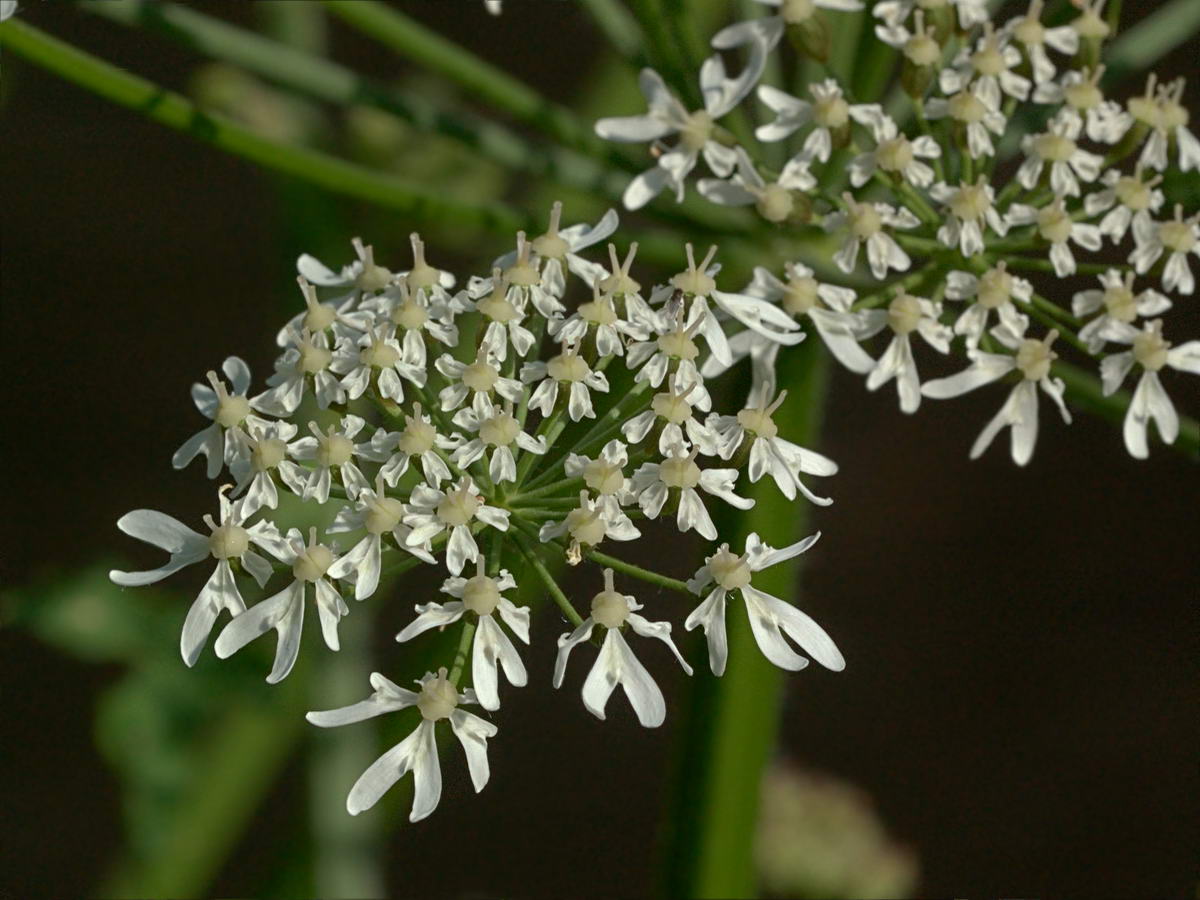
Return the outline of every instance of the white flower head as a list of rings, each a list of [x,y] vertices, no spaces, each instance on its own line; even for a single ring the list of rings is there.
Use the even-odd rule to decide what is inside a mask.
[[[732,468],[718,468],[702,469],[695,463],[700,447],[693,447],[690,452],[678,444],[661,463],[648,462],[641,465],[631,477],[631,491],[647,517],[653,519],[658,517],[669,499],[677,503],[676,523],[680,533],[693,530],[709,540],[716,540],[718,533],[701,497],[698,489],[717,497],[739,509],[750,509],[756,501],[734,493],[739,471]]]
[[[516,481],[517,475],[514,447],[529,453],[544,455],[548,449],[544,438],[536,438],[525,431],[513,413],[512,402],[507,402],[504,406],[496,405],[483,394],[476,394],[473,404],[458,411],[453,420],[456,426],[475,436],[463,442],[452,454],[452,462],[461,469],[465,469],[490,451],[488,466],[489,477],[494,484]]]
[[[1062,195],[1056,195],[1050,203],[1040,208],[1015,203],[1010,206],[1006,216],[1009,225],[1035,224],[1038,235],[1050,244],[1049,256],[1056,275],[1061,278],[1075,273],[1077,266],[1071,247],[1072,243],[1092,252],[1098,252],[1102,245],[1102,236],[1097,226],[1083,222],[1076,222],[1067,209]]]
[[[760,175],[744,149],[739,147],[737,151],[737,170],[729,180],[717,179],[701,179],[698,183],[698,191],[711,202],[729,206],[755,206],[758,213],[769,222],[777,224],[787,221],[796,209],[795,192],[806,191],[816,186],[816,179],[809,170],[811,159],[802,151],[787,162],[776,180],[768,182]]]
[[[510,402],[519,402],[522,396],[522,387],[519,381],[502,375],[498,364],[499,360],[485,346],[481,346],[473,363],[462,363],[446,353],[435,362],[435,368],[450,383],[438,393],[442,411],[458,410],[469,396],[480,394],[490,397],[493,393]]]
[[[869,310],[864,314],[867,325],[865,334],[871,334],[888,327],[893,333],[892,340],[869,374],[866,387],[873,391],[895,378],[901,411],[913,414],[920,406],[921,387],[910,341],[911,333],[916,332],[934,349],[943,354],[949,353],[950,329],[938,322],[941,311],[941,304],[902,292],[893,299],[886,310]]]
[[[774,113],[774,120],[757,128],[755,134],[760,141],[771,142],[783,140],[808,124],[813,126],[803,142],[802,152],[807,158],[828,162],[833,149],[845,145],[849,137],[852,114],[868,108],[862,105],[852,105],[847,101],[841,88],[833,78],[809,85],[812,102],[802,100],[766,84],[758,88],[758,98]]]
[[[350,400],[358,398],[373,386],[382,397],[401,404],[404,400],[403,378],[419,388],[425,385],[427,374],[424,366],[406,360],[404,351],[396,337],[395,327],[390,322],[376,326],[355,341],[343,340],[337,348],[330,368],[343,376],[341,382]]]
[[[699,447],[702,454],[717,455],[716,437],[696,415],[696,408],[707,411],[711,404],[710,396],[699,381],[690,381],[678,373],[667,381],[667,390],[654,394],[650,408],[627,420],[621,427],[622,434],[631,445],[641,444],[653,428],[657,432],[659,453],[667,455],[671,448],[686,441]]]
[[[791,638],[802,650],[823,666],[833,671],[842,671],[845,667],[844,658],[832,640],[816,622],[797,608],[752,586],[753,573],[800,555],[812,546],[821,536],[819,532],[780,550],[769,547],[754,532],[747,537],[744,554],[740,557],[730,551],[728,544],[722,544],[688,582],[688,588],[699,597],[712,585],[705,598],[685,620],[685,630],[703,627],[708,644],[710,668],[718,677],[724,673],[728,654],[725,617],[727,599],[734,592],[739,592],[746,606],[753,635],[764,656],[774,664],[788,670],[797,671],[807,666],[809,660],[791,648],[785,637]]]
[[[1004,27],[1018,44],[1022,45],[1030,62],[1035,82],[1042,85],[1054,77],[1056,69],[1047,52],[1047,47],[1067,56],[1073,56],[1079,49],[1079,36],[1076,30],[1069,25],[1048,28],[1040,22],[1045,0],[1031,0],[1026,16],[1010,20]]]
[[[1017,181],[1029,191],[1037,186],[1045,165],[1050,164],[1049,184],[1054,193],[1064,196],[1079,196],[1081,182],[1090,183],[1098,179],[1103,161],[1101,157],[1080,148],[1076,141],[1082,128],[1082,121],[1077,118],[1060,118],[1050,122],[1047,132],[1024,136],[1021,146],[1027,157],[1016,174]]]
[[[285,421],[270,421],[264,425],[248,424],[248,431],[242,431],[239,426],[234,426],[235,439],[245,448],[236,455],[230,469],[237,482],[231,496],[242,496],[243,513],[248,517],[264,507],[275,509],[278,505],[278,491],[274,480],[276,476],[292,491],[299,496],[303,494],[309,475],[307,470],[292,460],[294,449],[292,442],[298,430],[295,424]]]
[[[589,641],[596,626],[604,627],[606,633],[598,656],[583,685],[582,696],[586,709],[600,719],[605,719],[605,706],[618,684],[622,687],[641,724],[646,727],[657,727],[665,720],[666,706],[660,689],[633,653],[621,632],[623,626],[628,625],[631,631],[643,637],[652,637],[665,642],[688,675],[693,673],[672,640],[670,622],[649,622],[637,613],[642,607],[633,596],[621,594],[615,590],[612,569],[605,569],[605,588],[592,599],[591,613],[573,632],[560,636],[553,680],[555,688],[561,687],[570,653],[578,643]]]
[[[926,114],[929,119],[949,118],[957,126],[965,130],[968,154],[975,159],[992,156],[996,153],[991,136],[1003,136],[1008,121],[999,106],[999,97],[993,97],[978,81],[946,98],[931,98],[926,105]]]
[[[618,213],[610,208],[594,226],[582,223],[560,229],[563,204],[556,200],[552,206],[547,231],[528,242],[530,264],[538,268],[542,288],[555,297],[561,297],[565,291],[567,272],[573,273],[590,285],[603,268],[580,255],[582,251],[607,239],[616,231],[619,221]],[[518,261],[519,251],[513,251],[495,261],[494,265],[505,271]]]
[[[911,229],[920,224],[916,216],[904,207],[898,209],[886,204],[869,202],[859,203],[848,192],[843,194],[844,210],[826,216],[825,227],[829,232],[845,228],[847,232],[846,239],[833,258],[839,269],[848,274],[852,273],[857,262],[860,245],[865,245],[871,274],[878,280],[886,279],[889,269],[904,272],[911,266],[911,259],[893,238],[884,229],[888,227],[898,229]]]
[[[319,302],[314,284],[328,285],[339,283],[337,278],[312,257],[305,255],[298,260],[299,275],[297,279],[305,304],[305,309],[291,318],[276,335],[276,344],[285,348],[291,340],[291,333],[306,330],[313,335],[323,334],[329,339],[355,339],[374,324],[374,313],[357,309],[363,292],[357,290],[328,302]],[[321,270],[329,274],[328,278],[322,279]]]
[[[296,459],[313,461],[314,465],[309,471],[306,483],[301,493],[301,499],[314,499],[322,505],[328,501],[335,471],[349,499],[355,500],[361,490],[370,488],[370,483],[356,463],[355,457],[370,449],[368,444],[355,445],[354,439],[366,424],[361,417],[346,414],[337,426],[330,425],[322,433],[315,422],[308,423],[311,436],[298,439],[289,446],[290,453]]]
[[[642,534],[620,507],[625,495],[611,495],[593,499],[585,489],[579,493],[579,505],[569,512],[562,521],[544,523],[539,531],[539,538],[543,543],[566,537],[570,539],[567,550],[567,562],[574,565],[581,561],[584,548],[594,547],[606,539],[629,541],[638,539]]]
[[[307,546],[297,529],[290,531],[283,545],[279,559],[292,568],[293,581],[280,592],[261,601],[233,618],[224,628],[214,644],[214,650],[219,658],[227,658],[256,638],[272,630],[277,632],[278,637],[274,664],[266,680],[274,685],[289,674],[298,656],[302,631],[307,585],[313,586],[323,639],[330,650],[337,651],[339,647],[337,628],[340,620],[349,610],[336,587],[327,577],[328,570],[336,559],[336,551],[316,540],[316,528],[311,528]]]
[[[457,483],[445,491],[427,484],[420,484],[413,488],[403,523],[411,529],[405,540],[407,549],[422,548],[428,551],[430,541],[443,534],[448,534],[446,557],[447,567],[454,576],[460,574],[467,562],[475,561],[480,553],[473,534],[475,523],[502,531],[508,531],[509,512],[486,504],[470,477],[463,475]]]
[[[507,284],[500,266],[495,266],[490,279],[472,277],[468,285],[467,296],[474,302],[474,307],[484,318],[485,326],[481,344],[493,358],[500,362],[507,361],[509,344],[520,358],[526,356],[537,342],[535,336],[525,325],[528,291]]]
[[[359,448],[361,456],[383,463],[379,473],[389,486],[395,487],[414,458],[420,463],[423,476],[428,483],[435,486],[452,477],[441,451],[454,451],[462,444],[460,435],[447,436],[440,433],[428,413],[424,412],[420,403],[414,403],[412,414],[404,414],[405,428],[399,432],[388,432],[381,428],[375,432],[368,448]]]
[[[1008,224],[995,208],[995,197],[993,189],[985,175],[981,175],[974,184],[962,183],[956,188],[941,182],[932,186],[930,193],[932,198],[943,205],[946,217],[937,234],[939,242],[948,247],[958,247],[964,258],[981,254],[985,248],[984,232],[986,227],[999,236],[1004,236],[1008,230]]]
[[[1100,312],[1080,330],[1079,337],[1087,346],[1090,353],[1097,354],[1102,350],[1110,332],[1115,326],[1132,324],[1137,318],[1157,316],[1171,308],[1172,304],[1166,297],[1153,289],[1147,288],[1136,294],[1133,288],[1135,274],[1131,272],[1122,273],[1113,268],[1098,277],[1102,290],[1088,290],[1076,293],[1072,301],[1072,313],[1077,317],[1082,318]]]
[[[964,336],[969,350],[977,347],[988,325],[991,314],[995,312],[1002,324],[1014,331],[1022,331],[1021,315],[1014,303],[1014,299],[1024,303],[1032,302],[1033,287],[1030,282],[1009,272],[1005,261],[1001,260],[978,276],[970,273],[956,270],[948,273],[945,296],[952,300],[971,301],[970,305],[960,314],[953,327],[955,334]]]
[[[228,500],[226,485],[218,492],[219,516],[216,521],[209,515],[203,517],[211,535],[202,536],[172,517],[160,512],[142,509],[125,514],[116,524],[122,532],[168,551],[170,558],[166,564],[155,570],[135,572],[111,571],[108,576],[114,583],[124,586],[141,586],[155,583],[184,567],[211,557],[217,561],[217,566],[189,610],[181,634],[181,653],[186,666],[195,665],[221,610],[227,610],[235,616],[246,610],[230,561],[237,561],[263,588],[272,574],[272,564],[251,548],[258,547],[276,558],[282,558],[287,552],[285,540],[273,523],[263,520],[247,527],[243,504]]]
[[[579,305],[568,318],[549,321],[548,326],[550,336],[561,343],[572,345],[582,345],[585,341],[594,348],[598,357],[624,356],[626,339],[647,340],[649,328],[640,322],[624,318],[618,313],[618,301],[612,294],[604,293],[600,288],[601,277],[592,281],[592,299]]]
[[[543,416],[550,416],[558,403],[560,390],[568,392],[566,407],[571,421],[577,422],[584,418],[596,418],[590,391],[608,393],[609,385],[603,372],[593,370],[581,353],[579,346],[570,346],[564,342],[560,353],[543,362],[539,360],[524,363],[520,374],[522,383],[536,385],[529,399],[530,408],[539,410]]]
[[[431,339],[451,349],[458,344],[458,330],[453,321],[456,307],[449,299],[431,298],[425,290],[414,291],[409,288],[407,281],[402,280],[379,295],[364,302],[362,306],[375,312],[380,322],[391,323],[405,363],[423,368],[427,365],[426,339]]]
[[[625,443],[614,439],[606,443],[598,456],[594,459],[574,453],[569,453],[564,463],[564,472],[570,478],[581,478],[589,492],[595,495],[596,503],[603,507],[606,521],[615,521],[621,517],[620,505],[632,502],[630,492],[630,480],[624,475],[624,468],[628,463],[628,452]]]
[[[1186,80],[1180,78],[1170,84],[1156,85],[1156,74],[1150,73],[1145,94],[1130,98],[1126,106],[1134,120],[1150,128],[1139,161],[1142,166],[1162,171],[1168,167],[1169,146],[1173,138],[1178,151],[1179,169],[1185,172],[1200,168],[1200,142],[1188,128],[1189,111],[1181,102]]]
[[[1145,274],[1164,253],[1168,254],[1162,277],[1162,285],[1166,291],[1176,291],[1184,295],[1191,295],[1195,289],[1195,281],[1188,259],[1189,254],[1200,257],[1200,212],[1184,219],[1181,205],[1175,204],[1174,219],[1159,223],[1148,218],[1132,221],[1135,246],[1128,259],[1139,275]]]
[[[206,376],[210,386],[194,383],[191,390],[192,399],[197,408],[212,424],[189,438],[173,455],[172,462],[175,469],[183,469],[198,455],[203,454],[207,460],[207,476],[214,479],[220,473],[223,463],[233,465],[246,448],[237,441],[233,429],[240,426],[260,428],[267,426],[267,420],[255,415],[246,394],[251,382],[250,371],[245,362],[238,357],[229,356],[222,365],[222,372],[229,381],[232,393],[214,371],[209,371]]]
[[[1133,123],[1133,117],[1114,101],[1106,100],[1100,87],[1100,82],[1106,67],[1102,65],[1090,69],[1066,71],[1060,81],[1047,81],[1038,85],[1033,94],[1034,102],[1062,106],[1054,119],[1061,121],[1071,121],[1077,129],[1084,129],[1088,138],[1099,143],[1114,144],[1123,138]]]
[[[1010,42],[1008,31],[995,31],[991,22],[983,22],[983,31],[974,47],[967,46],[961,49],[950,67],[942,70],[939,77],[939,85],[943,93],[952,95],[974,84],[978,94],[993,106],[999,106],[1003,94],[1020,101],[1027,100],[1032,86],[1031,81],[1014,70],[1020,67],[1023,58],[1020,50]]]
[[[365,700],[334,710],[306,713],[307,721],[320,727],[334,727],[358,722],[416,705],[423,719],[413,733],[381,756],[356,781],[347,798],[347,811],[354,816],[370,808],[402,777],[411,771],[414,777],[414,797],[409,819],[414,822],[424,819],[435,810],[440,800],[442,783],[435,727],[438,721],[448,719],[453,733],[464,749],[473,786],[477,793],[485,787],[490,775],[487,754],[487,741],[499,732],[495,725],[459,707],[477,702],[474,691],[467,689],[460,694],[449,680],[444,666],[436,675],[428,673],[419,681],[420,691],[414,692],[400,687],[376,672],[369,678],[375,693]]]
[[[1124,175],[1115,169],[1106,170],[1101,177],[1105,189],[1090,193],[1084,199],[1085,211],[1089,218],[1107,210],[1098,227],[1101,234],[1108,237],[1115,243],[1121,243],[1133,222],[1140,221],[1143,229],[1150,225],[1152,213],[1156,213],[1164,203],[1164,195],[1158,187],[1162,180],[1161,174],[1143,181],[1142,167],[1138,166],[1132,175]]]
[[[864,105],[851,108],[851,117],[871,129],[875,142],[874,149],[856,156],[849,165],[850,183],[856,188],[866,184],[878,170],[891,175],[897,176],[915,187],[926,188],[934,181],[934,170],[920,159],[935,159],[941,157],[941,148],[931,136],[923,135],[911,141],[899,129],[894,120],[877,105]]]
[[[737,23],[724,28],[712,37],[711,44],[715,49],[728,50],[756,41],[764,44],[767,51],[773,49],[788,26],[804,26],[819,14],[819,9],[853,12],[863,9],[863,4],[857,0],[756,0],[764,5],[780,9],[778,14]]]

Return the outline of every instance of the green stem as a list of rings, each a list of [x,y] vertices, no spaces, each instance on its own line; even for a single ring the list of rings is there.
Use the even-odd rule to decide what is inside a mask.
[[[589,560],[610,568],[622,573],[656,585],[694,597],[688,588],[686,582],[651,571],[595,550],[588,550],[583,553]]]
[[[476,623],[463,619],[462,630],[449,677],[449,681],[457,688],[464,672],[471,648],[476,627]]]
[[[518,548],[523,556],[539,577],[561,610],[574,627],[578,627],[583,620],[538,556],[535,550],[530,547],[524,538],[514,535]]]
[[[537,228],[536,221],[501,204],[472,205],[446,199],[445,195],[310,149],[267,139],[218,115],[204,112],[185,98],[144,79],[124,71],[18,20],[10,20],[0,27],[0,44],[31,62],[83,88],[167,126],[274,171],[290,175],[338,194],[354,197],[392,209],[430,225],[510,233],[522,228]]]

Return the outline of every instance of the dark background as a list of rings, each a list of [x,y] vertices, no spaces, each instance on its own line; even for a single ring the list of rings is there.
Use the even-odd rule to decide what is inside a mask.
[[[1002,437],[982,461],[969,463],[966,449],[1003,399],[999,388],[902,416],[890,387],[874,395],[841,371],[835,374],[821,449],[842,466],[829,488],[837,504],[814,514],[824,538],[810,557],[803,607],[829,629],[850,662],[842,675],[814,668],[789,679],[785,750],[805,767],[843,777],[871,794],[888,829],[919,856],[923,895],[1195,896],[1200,833],[1197,587],[1195,463],[1155,443],[1148,463],[1128,458],[1116,429],[1080,413],[1068,429],[1044,408],[1037,453],[1025,471],[1012,466]],[[267,374],[291,276],[285,207],[273,182],[252,167],[107,104],[8,55],[3,60],[2,227],[5,459],[4,584],[17,586],[100,559],[141,560],[113,523],[131,507],[162,508],[186,520],[208,509],[211,486],[196,468],[174,474],[169,455],[199,424],[186,393],[191,382],[231,352],[247,358],[257,379]],[[492,783],[475,798],[455,767],[446,766],[446,797],[434,818],[389,837],[390,890],[404,895],[641,895],[652,889],[665,814],[666,772],[682,717],[676,704],[659,731],[641,730],[619,700],[606,724],[585,714],[573,690],[556,696],[548,687],[557,621],[535,624],[530,687],[505,702],[503,740],[492,744]],[[121,669],[74,662],[18,628],[0,631],[4,689],[3,895],[67,895],[93,889],[121,841],[118,788],[92,743],[92,706]],[[536,17],[514,3],[499,20],[410,3],[425,19],[565,101],[601,49],[585,17],[562,4],[539,5]],[[170,44],[67,9],[38,7],[28,20],[166,85],[181,89],[196,58]],[[265,853],[286,855],[285,823],[303,804],[303,771],[292,763],[213,890],[242,896],[262,889]],[[334,27],[334,55],[383,77],[396,65],[385,52]],[[457,272],[480,270],[500,247],[485,236]],[[680,680],[662,657],[647,662],[668,686]],[[1194,381],[1170,384],[1176,397],[1195,399]],[[391,226],[400,244],[411,225],[393,216]],[[1184,70],[1195,43],[1167,63]],[[687,572],[695,560],[681,557],[670,569]],[[207,4],[238,19],[245,10]]]

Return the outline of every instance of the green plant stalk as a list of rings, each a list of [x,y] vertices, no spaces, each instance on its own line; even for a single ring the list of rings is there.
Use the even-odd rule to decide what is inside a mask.
[[[267,139],[216,114],[206,113],[183,97],[138,76],[129,73],[14,18],[0,26],[0,43],[25,59],[85,89],[169,127],[188,134],[233,155],[242,157],[267,169],[296,177],[337,194],[353,197],[400,212],[430,226],[477,229],[506,234],[521,229],[537,229],[537,221],[500,203],[475,206],[450,200],[433,191],[314,150]]]
[[[688,589],[685,581],[672,578],[627,562],[623,560],[595,550],[585,550],[583,555],[591,561],[627,575],[637,578],[646,582],[694,597]]]
[[[763,770],[775,750],[785,674],[765,660],[753,639],[743,602],[734,600],[726,613],[730,657],[724,677],[715,680],[706,672],[697,672],[689,726],[681,741],[687,750],[679,779],[668,873],[668,895],[707,898],[756,896],[757,883],[753,855]],[[817,340],[812,338],[780,357],[780,383],[791,391],[789,402],[776,417],[783,435],[807,447],[817,443],[826,387],[827,359]],[[737,516],[737,549],[749,532],[756,531],[775,547],[796,541],[808,530],[809,506],[805,500],[786,501],[768,478],[761,481],[749,492],[758,501],[753,509]],[[788,600],[795,596],[798,559],[755,574],[754,586]]]

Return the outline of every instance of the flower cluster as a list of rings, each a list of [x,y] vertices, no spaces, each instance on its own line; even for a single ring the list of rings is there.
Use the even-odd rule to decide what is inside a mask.
[[[806,318],[840,363],[865,378],[870,391],[894,380],[903,412],[916,412],[923,398],[948,398],[1004,378],[1013,384],[1007,399],[971,449],[972,458],[982,454],[1001,430],[1011,427],[1013,460],[1026,464],[1037,440],[1039,388],[1070,422],[1063,400],[1065,366],[1050,347],[1059,338],[1100,374],[1103,394],[1115,394],[1136,364],[1140,375],[1127,409],[1123,435],[1130,455],[1146,458],[1150,420],[1166,444],[1177,439],[1179,417],[1157,374],[1165,367],[1200,374],[1200,341],[1173,344],[1164,337],[1160,315],[1178,305],[1166,296],[1195,294],[1194,257],[1200,256],[1200,214],[1164,197],[1164,175],[1200,171],[1200,143],[1190,129],[1182,79],[1162,85],[1151,74],[1143,91],[1121,99],[1107,93],[1102,60],[1114,27],[1100,0],[1073,0],[1078,16],[1064,24],[1046,24],[1040,0],[1012,19],[993,22],[983,0],[880,0],[872,5],[877,52],[896,56],[901,89],[892,98],[852,97],[847,86],[830,76],[788,92],[771,81],[804,65],[778,65],[779,47],[792,46],[809,68],[828,62],[834,18],[868,14],[858,0],[760,0],[772,14],[727,26],[711,39],[715,52],[699,69],[703,109],[690,111],[650,68],[640,75],[648,113],[597,121],[596,134],[616,142],[650,142],[655,165],[632,180],[623,199],[637,209],[665,190],[681,200],[701,157],[710,173],[694,181],[700,195],[714,204],[745,207],[795,239],[796,259],[780,268],[761,268],[744,294],[762,299],[796,320]],[[750,357],[759,391],[771,394],[779,342],[750,329],[728,339],[735,359]],[[940,355],[961,354],[970,365],[958,375],[922,382],[913,348],[913,333]],[[722,54],[741,48],[746,58],[740,73],[730,78]],[[1074,290],[1058,280],[1097,275],[1102,289]],[[883,331],[888,341],[876,356],[863,347]],[[706,375],[729,362],[713,353]],[[1015,153],[1015,169],[997,165]]]
[[[776,551],[752,534],[741,556],[721,542],[688,582],[630,564],[599,549],[637,540],[656,518],[716,543],[715,506],[751,507],[738,485],[769,478],[786,497],[825,503],[804,481],[836,473],[834,462],[785,439],[773,418],[786,393],[758,390],[744,408],[718,412],[707,384],[744,350],[733,332],[752,335],[756,345],[787,346],[804,338],[800,324],[762,292],[720,290],[713,248],[699,261],[687,245],[685,267],[667,283],[645,291],[631,274],[636,244],[622,258],[610,242],[606,264],[586,256],[614,233],[618,218],[612,210],[595,225],[560,226],[561,205],[555,203],[547,231],[532,240],[518,233],[514,250],[464,282],[430,264],[419,236],[412,235],[412,265],[404,272],[383,267],[370,246],[354,240],[355,260],[335,271],[309,255],[299,258],[301,309],[278,333],[275,371],[257,391],[246,363],[232,356],[191,393],[206,424],[173,457],[177,469],[204,455],[208,477],[229,476],[218,492],[219,512],[203,534],[160,512],[136,509],[118,520],[121,531],[169,552],[169,562],[154,571],[110,573],[118,585],[148,585],[192,564],[215,560],[215,569],[185,616],[180,651],[190,667],[216,628],[215,655],[226,658],[269,631],[276,634],[272,684],[288,676],[299,654],[306,605],[314,602],[324,643],[337,651],[339,623],[352,606],[385,592],[390,575],[423,565],[446,570],[438,597],[425,599],[396,638],[401,643],[453,626],[460,636],[453,657],[411,690],[375,673],[370,697],[340,709],[308,714],[315,726],[339,726],[415,706],[421,718],[416,730],[372,765],[349,792],[349,813],[364,811],[409,770],[416,781],[412,820],[429,815],[441,796],[436,723],[444,719],[461,744],[477,791],[489,780],[487,743],[498,731],[489,718],[509,691],[528,682],[523,645],[530,644],[530,607],[518,604],[516,570],[538,580],[574,628],[559,639],[553,685],[563,685],[570,655],[591,657],[581,691],[585,708],[600,718],[619,684],[643,726],[664,722],[664,695],[638,657],[654,637],[691,673],[672,638],[672,625],[617,586],[617,576],[670,588],[691,599],[679,612],[685,628],[704,631],[714,674],[726,668],[725,604],[740,594],[762,652],[779,666],[796,671],[809,662],[796,647],[831,670],[845,665],[831,638],[802,611],[752,586],[753,573],[808,550],[816,536]],[[587,561],[603,576],[585,614],[558,588],[552,569]],[[326,522],[302,535],[282,499],[289,493],[308,508],[304,520]],[[269,594],[248,606],[241,589],[247,573]],[[839,324],[813,308],[814,320],[838,334]]]

